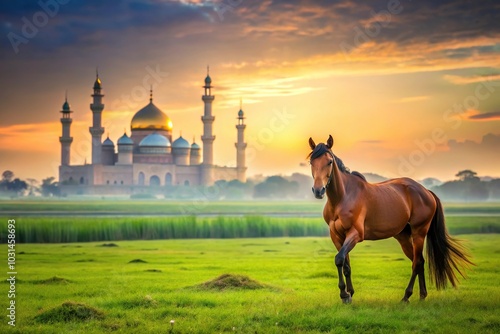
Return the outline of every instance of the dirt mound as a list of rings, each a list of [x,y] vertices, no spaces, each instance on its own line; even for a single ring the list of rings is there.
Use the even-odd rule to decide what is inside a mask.
[[[158,273],[162,272],[162,270],[156,269],[148,269],[144,271],[147,272],[153,272]]]
[[[80,303],[68,301],[63,303],[62,305],[49,310],[43,312],[35,316],[35,321],[43,323],[67,322],[74,321],[84,321],[96,319],[99,320],[104,318],[104,313],[96,308]]]
[[[98,246],[99,247],[118,247],[118,245],[114,243],[105,243]]]
[[[33,281],[33,283],[38,284],[67,284],[71,282],[71,281],[61,277],[60,277],[55,276],[44,280],[39,280]]]
[[[224,274],[214,279],[201,284],[197,287],[207,290],[215,290],[238,289],[245,289],[252,290],[265,288],[269,287],[257,281],[251,279],[247,276],[242,275]]]
[[[135,259],[128,262],[129,263],[146,263],[148,262],[141,259]]]

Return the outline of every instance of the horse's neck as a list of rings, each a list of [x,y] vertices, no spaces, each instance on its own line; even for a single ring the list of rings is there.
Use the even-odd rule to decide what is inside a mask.
[[[345,182],[343,173],[339,169],[335,161],[334,160],[333,167],[333,176],[328,188],[326,190],[329,201],[333,204],[340,202],[345,195]]]

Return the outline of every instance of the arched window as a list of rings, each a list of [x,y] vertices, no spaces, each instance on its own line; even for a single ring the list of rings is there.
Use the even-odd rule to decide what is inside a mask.
[[[117,183],[116,179],[114,182],[115,186]]]
[[[111,182],[108,180],[105,182],[108,184]]]
[[[123,185],[124,184],[123,180],[119,182],[121,183],[119,184]]]
[[[68,181],[70,182],[68,183],[73,183],[73,178],[74,177],[70,176]]]
[[[150,177],[150,181],[149,182],[150,186],[160,186],[160,178],[158,176],[154,175]]]
[[[144,185],[145,181],[145,176],[143,172],[140,172],[138,175],[138,184],[142,186]]]
[[[172,185],[172,175],[171,173],[167,173],[165,176],[165,185],[168,186]]]
[[[184,186],[189,186],[190,182],[189,184],[189,180],[185,180],[184,182]]]
[[[84,184],[84,177],[81,177],[80,180],[80,184]]]

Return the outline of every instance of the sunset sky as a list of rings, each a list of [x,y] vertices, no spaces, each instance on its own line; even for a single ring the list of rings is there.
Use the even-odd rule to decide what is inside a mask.
[[[354,1],[146,0],[107,1],[59,0],[42,0],[46,8],[35,1],[0,2],[0,107],[0,172],[10,168],[18,177],[39,179],[58,175],[57,168],[60,163],[60,112],[66,92],[73,112],[71,164],[90,162],[91,93],[97,66],[103,84],[105,109],[102,117],[106,131],[114,142],[126,131],[130,135],[130,121],[135,112],[148,103],[150,85],[154,86],[154,103],[172,119],[174,139],[180,135],[201,144],[202,86],[208,64],[214,87],[215,162],[220,165],[235,165],[236,118],[241,97],[247,124],[247,175],[309,173],[307,140],[311,135],[316,142],[324,142],[331,133],[335,139],[334,152],[353,170],[376,173],[389,177],[408,176],[418,179],[432,177],[450,181],[459,170],[472,169],[479,174],[500,177],[500,1]]]

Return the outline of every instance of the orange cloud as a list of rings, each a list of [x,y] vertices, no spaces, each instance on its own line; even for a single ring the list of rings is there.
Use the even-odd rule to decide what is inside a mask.
[[[394,101],[392,102],[396,103],[405,103],[421,101],[427,100],[431,97],[429,96],[413,96],[409,97],[404,97]]]
[[[464,85],[468,84],[475,83],[500,80],[500,74],[492,74],[490,75],[481,75],[471,76],[465,77],[467,76],[451,75],[444,75],[443,78],[448,81],[456,85]]]
[[[61,136],[61,124],[58,122],[47,122],[42,123],[18,124],[0,128],[0,147],[6,151],[33,152],[53,152],[55,143],[58,143],[58,137]],[[78,126],[84,122],[73,122],[72,126]]]

